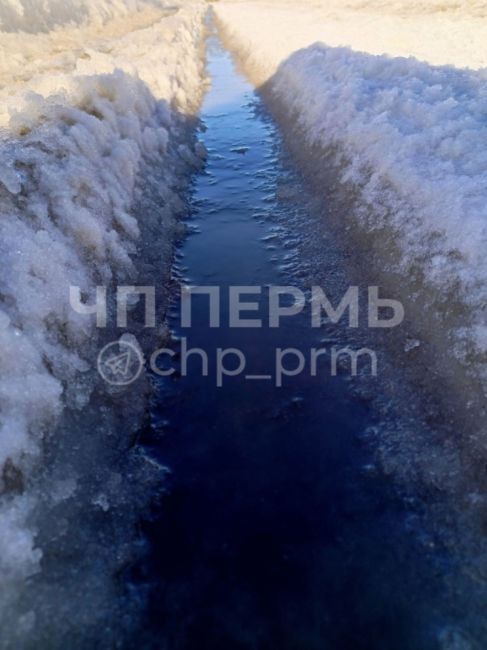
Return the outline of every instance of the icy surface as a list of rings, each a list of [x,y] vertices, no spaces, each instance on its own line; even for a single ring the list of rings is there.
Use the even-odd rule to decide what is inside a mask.
[[[406,3],[354,2],[344,4],[309,2],[297,12],[287,3],[218,3],[215,11],[229,38],[258,84],[271,80],[272,96],[286,108],[307,145],[317,145],[330,155],[338,170],[338,184],[360,188],[363,209],[343,216],[348,220],[353,218],[369,231],[389,229],[401,253],[395,267],[404,277],[421,274],[437,296],[466,306],[466,311],[449,333],[458,342],[453,352],[463,361],[473,354],[481,361],[475,367],[482,374],[481,356],[486,350],[485,317],[487,265],[485,254],[487,242],[486,138],[487,126],[485,119],[487,46],[483,3]],[[371,252],[380,258],[381,250]]]
[[[94,319],[77,314],[69,307],[69,285],[78,285],[91,301],[96,285],[133,284],[143,264],[147,275],[145,248],[158,243],[160,251],[158,275],[167,271],[171,256],[165,254],[174,234],[174,216],[181,211],[184,179],[192,168],[180,153],[183,147],[193,166],[201,158],[194,148],[192,118],[197,110],[203,86],[202,36],[204,4],[190,3],[169,10],[160,2],[107,1],[33,2],[25,1],[1,3],[0,62],[0,252],[1,256],[0,357],[0,621],[3,647],[25,647],[23,634],[32,635],[37,621],[23,594],[26,578],[38,574],[44,554],[33,522],[44,507],[71,499],[76,491],[76,472],[67,466],[48,496],[30,488],[30,477],[43,462],[43,450],[66,412],[84,409],[93,391],[92,357],[97,339]],[[93,496],[92,507],[104,513],[111,507],[106,492]],[[80,429],[78,437],[67,431],[76,444],[85,433]],[[144,241],[144,231],[155,234],[150,242]],[[42,642],[57,648],[54,636]],[[112,433],[108,417],[104,434]],[[75,584],[73,594],[82,592]]]

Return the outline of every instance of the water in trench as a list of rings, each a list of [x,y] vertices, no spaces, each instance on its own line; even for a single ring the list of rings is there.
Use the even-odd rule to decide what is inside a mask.
[[[351,389],[346,372],[332,378],[327,355],[322,358],[316,378],[306,370],[275,387],[275,348],[297,347],[309,360],[309,349],[333,342],[347,346],[349,333],[344,325],[311,329],[308,312],[284,319],[280,328],[267,327],[269,286],[292,285],[306,290],[307,264],[316,264],[298,246],[307,214],[299,178],[282,160],[278,131],[251,86],[237,73],[231,58],[213,37],[209,50],[209,69],[213,82],[202,109],[204,140],[209,152],[207,168],[196,180],[192,200],[191,231],[178,254],[178,269],[186,284],[220,287],[221,327],[208,327],[208,297],[193,296],[191,328],[181,327],[179,299],[175,297],[171,320],[174,375],[153,378],[155,389],[151,429],[142,443],[170,469],[166,492],[153,519],[144,526],[152,551],[144,569],[150,592],[144,646],[174,650],[299,649],[351,648],[396,649],[439,648],[438,635],[446,617],[441,572],[422,541],[410,532],[411,511],[396,494],[390,479],[375,469],[372,449],[363,440],[376,422],[372,406]],[[263,328],[228,327],[228,288],[232,285],[262,286],[261,294],[244,298],[258,304],[258,310],[244,316],[263,319]],[[332,243],[322,234],[308,237],[328,280],[327,290],[338,295],[348,279]],[[216,348],[238,348],[246,354],[246,372],[223,378],[223,386],[216,387],[215,366]],[[209,355],[209,376],[201,376],[202,362],[196,354],[189,360],[187,374],[180,368],[183,338],[189,348],[201,348]],[[374,391],[373,378],[363,380]],[[235,368],[237,359],[227,360]]]

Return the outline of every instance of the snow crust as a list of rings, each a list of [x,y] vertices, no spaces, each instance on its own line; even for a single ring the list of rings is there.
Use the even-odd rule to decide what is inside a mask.
[[[214,4],[216,14],[234,24],[240,20],[242,34],[247,33],[248,37],[263,39],[259,47],[265,47],[266,56],[259,61],[260,74],[270,76],[278,63],[296,50],[319,42],[335,47],[348,46],[357,51],[394,56],[412,56],[435,65],[451,64],[457,67],[469,67],[475,69],[487,66],[486,31],[487,3],[483,0],[358,0],[302,0],[298,3],[293,0],[226,0]]]
[[[35,33],[42,32],[47,32],[64,25],[103,24],[115,18],[125,17],[148,8],[160,8],[161,4],[158,0],[105,0],[101,3],[94,0],[49,0],[43,3],[36,0],[4,0],[0,5],[0,30],[4,32],[14,32],[18,31]]]
[[[80,501],[76,473],[72,468],[43,494],[34,486],[34,476],[45,461],[46,445],[55,433],[74,441],[84,434],[77,415],[66,418],[66,411],[83,413],[95,388],[92,354],[98,342],[94,319],[76,313],[69,305],[69,285],[79,285],[91,303],[96,285],[133,284],[151,261],[144,252],[159,247],[158,278],[169,271],[171,243],[175,234],[174,218],[183,208],[185,182],[201,152],[195,144],[194,121],[204,85],[202,49],[204,4],[190,1],[168,10],[161,2],[110,1],[32,2],[18,0],[0,5],[0,150],[0,287],[0,625],[3,647],[27,647],[25,638],[33,638],[37,623],[31,599],[25,596],[26,582],[38,573],[45,561],[39,535],[39,513],[66,499]],[[93,499],[93,509],[111,507],[106,493]],[[52,636],[37,642],[52,647],[65,647]],[[113,433],[113,421],[107,420],[104,434]],[[70,597],[79,592],[81,586],[75,583]],[[58,432],[69,421],[69,432]],[[74,638],[68,646],[77,647]]]
[[[330,155],[339,170],[338,183],[359,188],[363,208],[343,217],[360,223],[369,231],[388,229],[394,231],[394,240],[400,251],[394,270],[404,276],[422,277],[440,300],[446,320],[454,320],[452,313],[461,304],[465,309],[452,328],[445,327],[455,356],[478,373],[487,387],[487,375],[482,360],[487,350],[485,318],[487,291],[487,219],[486,152],[487,124],[485,119],[487,44],[483,2],[474,4],[475,11],[470,12],[471,3],[451,2],[382,3],[351,0],[342,6],[334,2],[312,2],[300,4],[299,10],[285,2],[231,2],[215,4],[215,12],[228,38],[241,56],[245,66],[258,84],[268,82],[271,94],[297,123],[297,132],[309,146],[317,146]],[[380,259],[380,249],[370,253]]]

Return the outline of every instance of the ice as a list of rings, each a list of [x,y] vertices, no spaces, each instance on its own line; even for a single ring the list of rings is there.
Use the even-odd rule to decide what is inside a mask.
[[[405,352],[409,352],[419,347],[420,347],[421,343],[418,339],[407,339],[404,346],[404,350]]]

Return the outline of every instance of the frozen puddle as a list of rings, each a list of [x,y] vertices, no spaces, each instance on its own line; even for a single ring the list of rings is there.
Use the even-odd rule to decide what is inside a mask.
[[[292,285],[308,289],[309,269],[318,255],[331,295],[336,297],[348,280],[325,232],[306,239],[299,224],[306,207],[300,182],[283,160],[278,133],[250,85],[237,72],[230,57],[213,38],[210,44],[209,68],[214,83],[201,110],[209,156],[206,172],[197,178],[193,196],[192,233],[179,251],[177,269],[184,283],[219,286],[222,300],[222,327],[208,327],[208,297],[194,297],[192,328],[180,328],[180,305],[176,298],[170,322],[174,335],[172,345],[180,365],[182,339],[207,352],[210,362],[209,377],[202,377],[198,358],[188,362],[194,372],[153,379],[156,386],[151,429],[142,442],[171,470],[167,490],[152,521],[144,525],[153,549],[142,573],[151,586],[147,626],[147,646],[190,650],[367,648],[382,649],[441,648],[450,613],[442,578],[448,559],[432,553],[430,540],[415,529],[416,513],[405,506],[388,478],[374,464],[372,442],[376,414],[364,394],[377,389],[371,379],[359,395],[345,375],[331,378],[329,371],[312,378],[308,372],[285,379],[280,389],[268,377],[276,348],[296,347],[304,352],[332,341],[346,346],[350,338],[345,326],[312,330],[307,314],[287,319],[279,329],[228,328],[228,286],[232,285],[264,286],[262,295],[247,298],[260,304],[255,316],[265,319],[268,311],[267,285]],[[237,347],[246,353],[248,372],[225,379],[221,388],[216,388],[213,365],[217,348]]]

